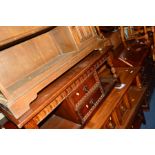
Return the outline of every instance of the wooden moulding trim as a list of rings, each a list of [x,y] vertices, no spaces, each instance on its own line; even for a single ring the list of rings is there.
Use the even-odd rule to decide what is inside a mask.
[[[14,38],[10,38],[6,40],[0,42],[0,51],[5,50],[3,49],[10,48],[12,46],[16,45],[23,42],[38,36],[39,35],[40,35],[49,31],[56,27],[57,26],[41,26],[43,27],[39,27],[38,29],[33,28],[35,29],[33,29],[29,32],[24,33],[19,35]]]

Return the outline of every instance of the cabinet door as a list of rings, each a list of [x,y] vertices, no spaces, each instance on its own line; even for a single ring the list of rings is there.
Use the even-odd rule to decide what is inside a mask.
[[[124,101],[123,99],[117,106],[115,110],[116,113],[120,124],[121,126],[125,120],[128,109],[128,108],[125,102]]]
[[[71,33],[76,45],[78,49],[81,49],[89,40],[95,36],[99,35],[98,34],[96,28],[93,26],[70,26],[69,29]]]

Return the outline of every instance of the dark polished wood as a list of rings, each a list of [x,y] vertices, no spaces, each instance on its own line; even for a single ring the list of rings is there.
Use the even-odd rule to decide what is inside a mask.
[[[150,48],[147,46],[143,44],[137,43],[136,42],[131,44],[127,47],[126,47],[122,44],[120,44],[118,48],[113,52],[114,57],[114,61],[113,63],[116,68],[116,66],[118,67],[125,66],[123,67],[127,66],[134,67],[139,66],[143,66],[144,61],[147,56],[148,56],[150,52]]]
[[[125,87],[119,90],[119,89],[114,88],[109,95],[104,101],[93,116],[91,118],[88,123],[83,127],[86,128],[107,128],[107,124],[106,126],[104,125],[108,123],[106,122],[108,121],[112,129],[113,128],[128,128],[128,123],[132,120],[131,116],[133,117],[136,112],[134,108],[129,109],[128,102],[126,98],[124,99],[125,103],[123,101],[123,108],[122,105],[122,100],[125,96],[131,86],[133,81],[140,70],[140,67],[135,67],[137,68],[117,68],[117,71],[120,76],[121,81],[125,84]],[[136,109],[138,106],[139,108],[140,102],[136,100],[137,101],[135,105]],[[139,93],[140,92],[141,94],[141,90],[144,90],[136,87],[138,86],[135,86]],[[139,96],[138,100],[141,100],[143,95],[142,93],[142,96],[136,95]],[[109,122],[108,120],[113,120]],[[128,108],[129,110],[126,109]],[[119,109],[119,113],[118,111]]]

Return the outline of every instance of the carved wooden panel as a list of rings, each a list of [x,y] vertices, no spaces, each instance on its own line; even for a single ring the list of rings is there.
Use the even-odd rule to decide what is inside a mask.
[[[99,35],[97,33],[97,29],[96,31],[95,27],[87,26],[73,26],[68,28],[70,29],[70,30],[75,41],[77,48],[79,49],[83,48],[84,43],[95,36]]]

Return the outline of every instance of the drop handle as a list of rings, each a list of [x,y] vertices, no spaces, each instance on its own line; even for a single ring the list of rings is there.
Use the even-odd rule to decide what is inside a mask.
[[[125,112],[126,110],[127,109],[123,106],[120,107],[122,112]]]
[[[85,106],[88,110],[89,106],[87,103]]]
[[[115,124],[111,121],[109,123],[109,127],[110,129],[114,129],[115,128]]]
[[[86,94],[89,90],[87,85],[86,84],[83,88],[83,90]]]

